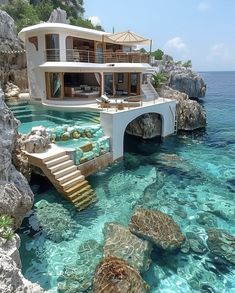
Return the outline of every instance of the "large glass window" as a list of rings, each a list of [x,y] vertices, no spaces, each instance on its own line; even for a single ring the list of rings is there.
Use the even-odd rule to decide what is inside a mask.
[[[45,36],[46,42],[46,51],[47,61],[58,61],[60,60],[59,43],[59,35],[57,34],[48,34]]]
[[[104,89],[105,93],[109,95],[113,95],[113,74],[111,73],[105,73],[104,76]]]
[[[50,80],[51,96],[53,98],[57,98],[61,97],[61,81],[60,74],[58,73],[50,73]]]

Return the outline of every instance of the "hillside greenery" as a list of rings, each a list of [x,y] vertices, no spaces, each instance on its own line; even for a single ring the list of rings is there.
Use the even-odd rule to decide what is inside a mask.
[[[85,10],[83,6],[83,0],[67,0],[63,1],[57,0],[29,0],[31,1],[23,0],[9,0],[9,3],[5,5],[0,5],[0,9],[6,11],[15,21],[16,27],[18,32],[24,27],[47,21],[49,19],[51,12],[55,9],[59,7],[64,10],[65,10],[69,19],[71,24],[84,27],[93,29],[102,30],[102,28],[100,25],[94,26],[90,20],[84,18],[84,14]]]

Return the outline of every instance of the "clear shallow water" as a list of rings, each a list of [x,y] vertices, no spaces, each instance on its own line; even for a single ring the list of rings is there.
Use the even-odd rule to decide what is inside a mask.
[[[98,112],[68,112],[52,110],[48,108],[41,105],[29,104],[26,102],[19,105],[9,105],[14,114],[15,117],[21,121],[21,125],[19,127],[19,132],[25,134],[29,132],[32,127],[36,126],[41,125],[47,128],[50,127],[50,128],[55,127],[61,125],[68,124],[72,125],[76,123],[80,125],[91,125],[95,124],[100,123],[99,114]]]
[[[80,257],[78,250],[80,245],[86,241],[92,239],[102,244],[104,239],[103,230],[105,223],[114,221],[127,226],[134,209],[139,205],[149,208],[156,208],[172,216],[179,225],[184,233],[194,232],[206,248],[207,228],[212,226],[222,228],[235,236],[234,196],[235,189],[235,73],[231,72],[202,73],[207,85],[207,96],[201,101],[207,113],[208,123],[206,130],[189,135],[182,134],[178,137],[171,137],[160,144],[156,141],[128,141],[128,152],[124,161],[88,178],[96,192],[98,200],[95,205],[80,213],[76,213],[71,205],[60,197],[49,183],[32,181],[31,185],[36,195],[36,206],[42,204],[44,200],[53,204],[53,208],[48,210],[48,223],[37,235],[30,229],[30,225],[27,220],[23,223],[21,233],[22,244],[21,249],[24,275],[31,280],[40,283],[42,287],[56,292],[60,277],[65,267],[76,267]],[[212,292],[235,293],[235,270],[231,266],[216,263],[207,250],[203,253],[163,253],[156,250],[152,255],[153,261],[149,271],[144,274],[145,279],[151,287],[151,293],[160,293]],[[38,216],[47,217],[38,210]],[[89,268],[89,260],[94,261],[92,257],[86,260]],[[32,217],[28,220],[36,225]],[[67,235],[61,235],[61,231],[65,231]]]

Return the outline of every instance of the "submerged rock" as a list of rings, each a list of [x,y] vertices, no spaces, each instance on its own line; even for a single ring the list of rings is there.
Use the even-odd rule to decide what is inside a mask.
[[[63,273],[59,278],[58,291],[62,293],[71,293],[84,292],[89,289],[92,285],[92,280],[96,267],[100,261],[103,255],[102,245],[92,239],[85,242],[81,245],[79,247],[77,256],[76,264],[72,266],[70,265],[65,266]]]
[[[185,240],[185,236],[182,233],[178,225],[174,221],[171,217],[157,210],[149,210],[141,208],[137,209],[131,219],[129,227],[130,231],[138,236],[151,241],[158,247],[165,250],[173,250],[181,247]]]
[[[95,275],[93,281],[93,292],[96,293],[146,293],[150,291],[148,286],[141,277],[139,273],[125,261],[116,257],[109,256],[104,259],[98,266],[96,269]]]
[[[233,264],[235,264],[235,237],[231,235],[225,231],[221,229],[218,229],[212,228],[208,230],[208,238],[207,243],[209,248],[212,253],[221,257],[225,259]]]
[[[125,260],[134,268],[141,272],[147,271],[151,262],[150,258],[150,254],[152,250],[152,245],[147,241],[139,238],[133,234],[127,229],[117,224],[109,223],[105,228],[105,237],[106,239],[104,247],[104,256],[115,256]]]
[[[71,212],[64,208],[62,204],[50,203],[45,200],[42,200],[35,204],[36,208],[36,215],[41,226],[46,234],[48,238],[57,243],[62,242],[60,241],[68,240],[72,239],[75,235],[78,224],[73,220]]]

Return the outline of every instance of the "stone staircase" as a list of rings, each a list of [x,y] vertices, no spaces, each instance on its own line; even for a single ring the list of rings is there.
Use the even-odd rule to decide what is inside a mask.
[[[66,199],[73,203],[79,211],[85,208],[95,201],[96,199],[95,193],[92,189],[88,182],[85,178],[77,168],[70,156],[66,154],[66,151],[59,151],[40,159],[36,159],[29,155],[29,162],[33,165],[40,167],[44,173],[55,187],[59,193],[63,195]]]
[[[155,89],[154,88],[150,83],[149,81],[148,83],[144,84],[141,85],[141,93],[145,98],[147,100],[153,100],[158,98],[159,96]]]

